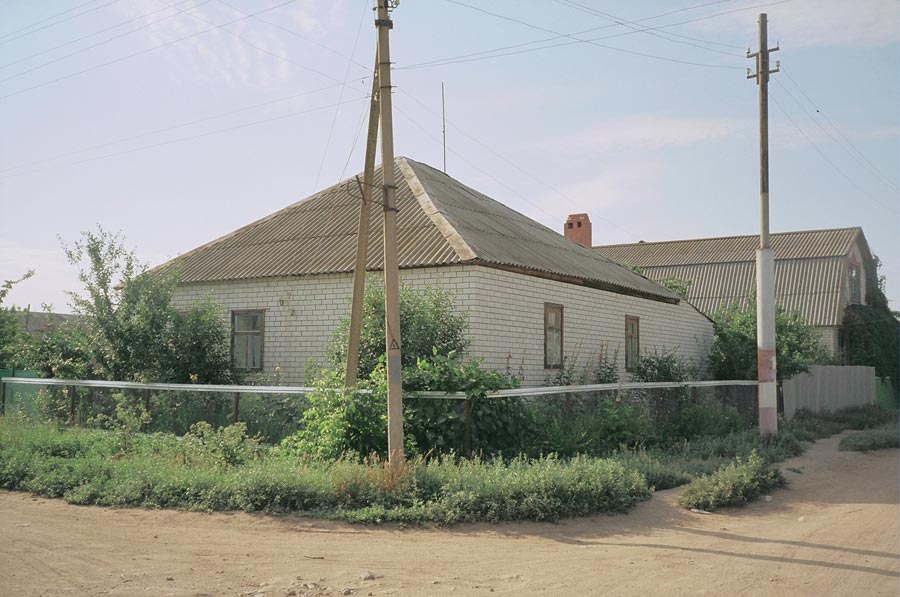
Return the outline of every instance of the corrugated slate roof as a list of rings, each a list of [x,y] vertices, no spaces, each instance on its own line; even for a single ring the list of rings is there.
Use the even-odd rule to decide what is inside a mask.
[[[801,313],[812,326],[840,326],[842,316],[841,283],[845,274],[843,259],[839,257],[804,260],[778,260],[775,264],[776,300],[783,308]],[[647,277],[659,281],[668,278],[675,278],[692,281],[687,297],[688,301],[702,312],[711,316],[720,309],[736,302],[743,308],[750,306],[749,299],[755,288],[755,262],[743,262],[680,265],[674,266],[646,267],[642,270]]]
[[[759,235],[725,237],[609,245],[593,247],[595,251],[619,263],[625,263],[639,267],[710,263],[724,263],[755,260],[755,252],[759,245]],[[771,234],[771,243],[776,259],[799,259],[842,256],[847,255],[861,231],[859,227],[777,233]]]
[[[594,247],[594,251],[622,263],[641,267],[645,276],[657,281],[674,278],[692,281],[687,298],[700,311],[711,316],[723,307],[735,302],[745,308],[755,288],[755,254],[759,241],[758,235],[603,246]],[[786,309],[799,312],[810,324],[818,326],[837,326],[841,324],[844,303],[843,282],[846,275],[846,258],[857,241],[865,258],[869,259],[869,250],[861,228],[849,228],[780,233],[773,234],[771,240],[775,256],[776,301]]]
[[[659,285],[578,244],[435,169],[406,158],[396,158],[395,167],[397,186],[399,267],[404,268],[472,263],[524,271],[630,294],[636,294],[674,302],[678,297]],[[350,272],[354,267],[360,193],[354,177],[184,254],[161,267],[178,263],[184,283],[344,272]],[[369,239],[368,270],[382,269],[383,223],[378,210],[373,210]],[[376,185],[381,185],[381,168],[376,171]]]

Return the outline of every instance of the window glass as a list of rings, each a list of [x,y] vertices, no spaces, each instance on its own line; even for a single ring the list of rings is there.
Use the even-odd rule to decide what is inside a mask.
[[[232,365],[237,370],[262,370],[263,346],[263,311],[258,311],[232,312]]]
[[[563,363],[563,306],[546,303],[544,311],[544,342],[545,340],[544,353],[545,368],[561,368]]]
[[[639,358],[640,352],[639,325],[639,317],[626,316],[625,321],[625,360],[626,370],[633,371]]]

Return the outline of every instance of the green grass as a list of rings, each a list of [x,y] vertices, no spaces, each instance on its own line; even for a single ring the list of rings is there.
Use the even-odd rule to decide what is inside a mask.
[[[125,453],[114,432],[94,430],[62,430],[7,420],[0,422],[0,488],[29,491],[47,497],[62,498],[71,503],[204,510],[232,510],[303,513],[358,522],[384,522],[453,524],[461,522],[523,520],[549,520],[600,513],[622,512],[652,495],[643,476],[611,459],[578,457],[563,461],[555,457],[486,462],[453,459],[413,460],[397,468],[381,462],[350,459],[321,461],[282,457],[271,449],[229,465],[207,444],[177,439],[173,436],[135,434]]]
[[[900,447],[900,427],[895,423],[879,428],[866,430],[852,433],[842,438],[839,444],[839,450],[844,451],[853,451],[866,452],[875,450],[895,448]]]
[[[13,417],[0,418],[0,488],[29,491],[47,497],[62,498],[72,503],[217,511],[233,510],[298,513],[362,523],[447,524],[484,521],[548,520],[602,513],[623,512],[650,496],[652,491],[687,485],[680,501],[684,506],[706,509],[741,505],[785,482],[775,464],[801,453],[808,442],[848,428],[867,430],[844,438],[840,448],[862,450],[897,446],[896,412],[866,407],[825,415],[801,413],[774,436],[760,436],[755,429],[655,443],[649,447],[623,448],[604,456],[542,457],[467,461],[451,454],[431,459],[417,458],[398,468],[352,456],[332,461],[298,457],[247,438],[242,428],[195,427],[181,439],[169,434],[60,428],[28,423]],[[884,428],[885,421],[894,421],[894,427]]]

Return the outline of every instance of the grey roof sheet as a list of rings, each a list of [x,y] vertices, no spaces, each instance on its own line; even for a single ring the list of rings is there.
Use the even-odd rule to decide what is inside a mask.
[[[595,251],[617,262],[642,267],[710,263],[725,263],[755,260],[755,252],[759,245],[759,235],[738,236],[596,246]],[[800,259],[839,256],[847,255],[853,244],[862,234],[860,227],[775,233],[770,236],[775,259]],[[868,250],[863,240],[864,250]]]
[[[812,326],[840,326],[842,315],[842,281],[845,275],[845,266],[843,257],[827,257],[814,259],[781,260],[775,261],[776,302],[787,310],[799,312]],[[755,262],[742,261],[728,263],[692,264],[643,268],[645,275],[657,281],[672,277],[692,281],[687,298],[696,308],[711,317],[720,309],[736,302],[743,308],[750,307],[750,298],[755,289]]]
[[[519,268],[539,274],[549,274],[615,291],[647,296],[673,301],[677,296],[655,283],[578,244],[431,167],[406,158],[397,158],[395,165],[397,184],[399,267],[404,268],[470,263]],[[343,272],[353,270],[358,222],[359,193],[356,181],[352,178],[182,255],[161,267],[179,263],[183,283]],[[382,268],[383,224],[379,209],[372,212],[367,269],[374,270]],[[376,185],[382,182],[380,167],[376,173]]]

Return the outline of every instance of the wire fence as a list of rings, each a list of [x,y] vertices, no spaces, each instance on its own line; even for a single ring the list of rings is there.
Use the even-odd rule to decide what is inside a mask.
[[[513,449],[529,453],[556,452],[570,453],[599,452],[627,439],[622,433],[686,433],[683,427],[704,422],[697,420],[711,412],[725,413],[730,425],[752,425],[758,414],[756,381],[714,381],[602,384],[519,388],[490,392],[482,399],[471,400],[464,393],[406,392],[404,396],[405,419],[418,444],[467,454],[504,452]],[[310,403],[308,396],[316,388],[299,386],[253,386],[122,382],[110,381],[7,377],[0,380],[0,413],[35,421],[54,420],[66,425],[92,427],[116,413],[116,406],[122,402],[142,406],[148,416],[141,426],[144,431],[185,434],[193,424],[203,421],[219,427],[243,421],[249,434],[274,444],[296,432]]]

